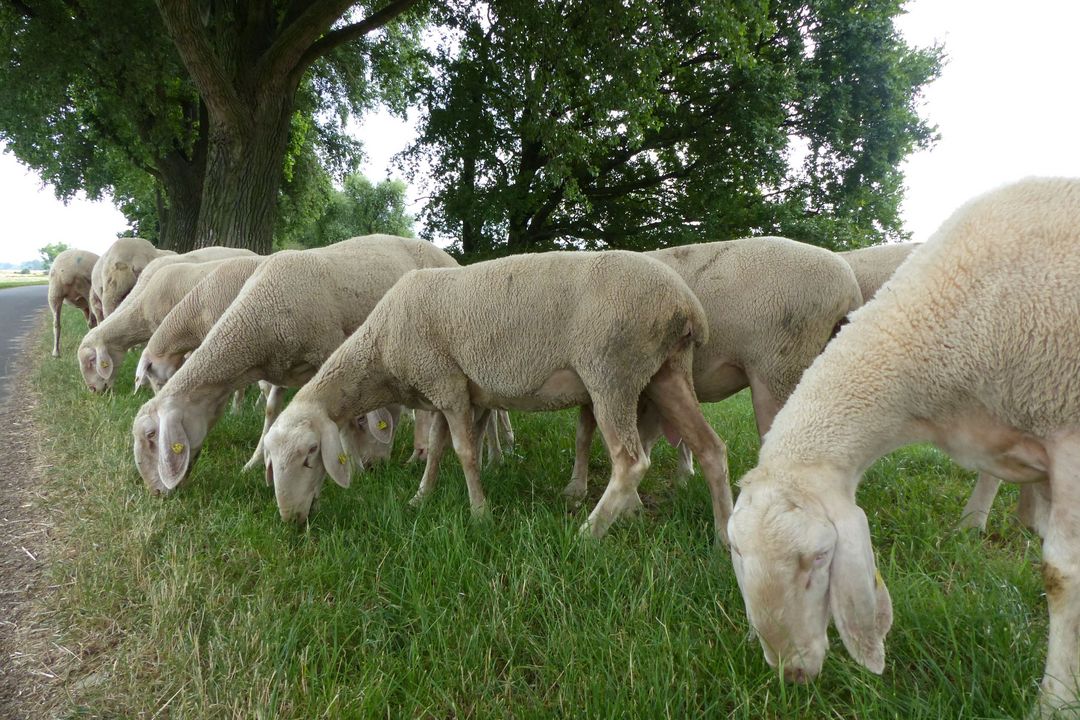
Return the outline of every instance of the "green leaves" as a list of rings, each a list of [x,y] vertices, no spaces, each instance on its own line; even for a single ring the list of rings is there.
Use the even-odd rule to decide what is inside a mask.
[[[510,0],[479,8],[467,3],[450,6],[445,24],[459,31],[436,52],[420,138],[404,155],[413,177],[423,179],[430,201],[424,215],[430,234],[457,239],[465,254],[490,255],[567,246],[643,248],[764,233],[785,234],[820,244],[847,246],[903,235],[897,210],[902,189],[898,165],[909,152],[932,141],[932,131],[914,110],[920,86],[937,75],[939,52],[908,49],[891,24],[900,7],[896,0],[868,0],[856,6],[837,2],[650,2],[646,0],[537,2]]]

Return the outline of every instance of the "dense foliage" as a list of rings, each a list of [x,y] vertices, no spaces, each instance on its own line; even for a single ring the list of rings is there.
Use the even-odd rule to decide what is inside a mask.
[[[916,113],[920,89],[939,72],[940,51],[908,48],[892,23],[903,7],[901,0],[800,0],[654,3],[650,0],[505,0],[484,5],[463,2],[448,9],[442,23],[448,29],[434,61],[434,78],[425,92],[422,134],[406,155],[415,176],[425,179],[430,198],[424,217],[429,233],[459,240],[465,253],[496,254],[567,246],[640,248],[753,234],[778,233],[837,248],[904,236],[897,208],[902,195],[901,160],[933,140],[933,129]]]

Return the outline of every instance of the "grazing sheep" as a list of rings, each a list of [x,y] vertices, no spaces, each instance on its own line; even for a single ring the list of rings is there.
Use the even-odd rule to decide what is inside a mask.
[[[200,345],[212,327],[236,297],[244,284],[264,260],[262,256],[232,258],[221,262],[214,270],[204,277],[169,312],[151,336],[142,354],[136,374],[136,388],[148,383],[156,393],[179,368],[186,357]]]
[[[903,243],[899,244],[885,244],[839,253],[851,266],[858,281],[864,303],[870,301],[881,287],[920,243]],[[975,487],[961,513],[960,528],[973,528],[984,531],[994,499],[1002,481],[986,473],[979,473]],[[1017,514],[1022,524],[1044,536],[1048,504],[1043,501],[1047,491],[1044,483],[1026,483],[1020,486],[1020,497]]]
[[[171,251],[158,249],[147,240],[131,237],[124,237],[117,240],[101,255],[92,290],[101,305],[101,314],[99,322],[111,314],[134,287],[139,275],[148,263],[157,258],[176,254]]]
[[[93,328],[97,322],[90,305],[92,270],[100,257],[94,253],[76,249],[69,249],[60,253],[54,258],[49,274],[48,302],[53,318],[54,344],[52,354],[55,358],[60,356],[61,313],[63,302],[66,301],[78,308],[83,312],[89,327]]]
[[[850,266],[855,274],[864,303],[869,302],[883,285],[892,277],[896,270],[921,243],[902,243],[881,244],[869,247],[838,253]]]
[[[1080,609],[1080,352],[1080,180],[1029,179],[979,196],[953,214],[927,243],[915,251],[889,282],[887,292],[862,308],[806,373],[766,436],[758,466],[742,479],[742,490],[729,524],[733,562],[748,613],[770,665],[782,664],[788,680],[809,680],[819,673],[826,650],[829,609],[848,653],[872,672],[883,672],[884,640],[892,622],[891,599],[875,565],[866,517],[854,500],[863,471],[878,457],[908,443],[932,441],[960,462],[1014,483],[1049,479],[1049,511],[1042,561],[1050,623],[1046,671],[1040,690],[1044,715],[1078,700]]]
[[[142,406],[133,425],[135,463],[150,490],[167,493],[178,485],[191,469],[209,429],[216,422],[232,390],[262,379],[279,386],[267,401],[267,427],[280,407],[282,387],[303,385],[327,358],[364,320],[372,308],[401,276],[415,268],[456,266],[454,259],[429,242],[384,235],[354,238],[319,249],[279,252],[265,259],[203,341],[155,397]],[[378,443],[390,443],[396,421],[390,408],[382,408],[352,422],[364,425]],[[249,465],[262,462],[262,437]]]
[[[644,253],[674,268],[700,300],[709,322],[709,341],[694,352],[694,386],[700,402],[718,402],[749,386],[759,433],[766,433],[775,415],[795,387],[804,371],[823,349],[845,316],[861,304],[861,296],[851,269],[831,251],[783,238],[762,237],[675,247]],[[596,421],[585,407],[578,419],[575,464],[565,494],[573,499],[583,497],[587,488],[588,454]],[[660,435],[660,426],[646,415],[640,425],[645,448],[649,450]],[[691,449],[681,444],[678,476],[685,477],[693,474]]]
[[[114,372],[123,361],[125,353],[132,347],[147,340],[169,312],[205,275],[223,261],[188,263],[172,262],[172,258],[162,258],[147,265],[132,291],[116,311],[112,313],[99,325],[88,332],[81,341],[78,351],[79,366],[87,386],[92,392],[103,392],[111,388],[115,380]],[[159,267],[154,267],[160,261],[167,263]]]
[[[582,529],[600,537],[620,514],[641,507],[636,486],[649,464],[637,430],[638,401],[656,404],[665,421],[699,453],[711,489],[716,531],[721,539],[730,504],[725,448],[703,417],[694,393],[690,367],[693,346],[708,341],[708,328],[701,305],[680,277],[665,265],[635,252],[555,252],[514,256],[454,269],[416,271],[402,278],[372,312],[367,321],[329,359],[273,425],[265,440],[267,480],[273,482],[282,519],[305,522],[327,472],[339,485],[349,485],[349,458],[338,439],[352,418],[392,402],[436,411],[425,472],[414,502],[432,492],[448,432],[463,467],[473,514],[484,513],[486,504],[478,473],[478,435],[491,409],[545,411],[591,403],[612,459],[613,475],[604,494]]]

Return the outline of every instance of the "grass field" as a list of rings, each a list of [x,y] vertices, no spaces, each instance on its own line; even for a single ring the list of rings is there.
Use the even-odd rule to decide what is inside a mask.
[[[66,552],[60,553],[49,610],[96,679],[71,696],[62,712],[66,717],[175,718],[500,717],[977,718],[1021,717],[1034,702],[1046,649],[1046,610],[1037,571],[1038,539],[1013,525],[1014,490],[1002,491],[985,536],[953,529],[974,478],[923,446],[895,453],[873,467],[858,496],[869,517],[879,566],[892,594],[895,612],[884,676],[872,676],[848,658],[835,634],[822,676],[809,686],[786,686],[770,671],[748,626],[728,556],[712,546],[708,493],[700,477],[684,488],[669,489],[676,456],[664,445],[642,487],[647,513],[616,525],[600,543],[576,535],[586,510],[569,510],[560,494],[573,462],[573,414],[514,415],[518,447],[502,466],[483,474],[492,519],[473,523],[459,464],[448,452],[439,488],[421,509],[408,507],[422,468],[402,465],[410,450],[411,428],[398,434],[394,462],[367,472],[345,491],[329,482],[306,533],[283,524],[261,474],[240,474],[260,430],[261,410],[249,404],[241,415],[227,415],[211,433],[188,485],[164,500],[147,494],[132,462],[130,422],[146,395],[131,395],[135,355],[130,353],[113,394],[95,398],[84,388],[72,353],[53,361],[45,335],[38,344],[39,419],[50,431],[45,450]],[[728,444],[734,478],[752,467],[758,446],[748,399],[743,394],[706,412]],[[599,496],[608,466],[599,442],[593,452],[590,504]],[[66,307],[64,348],[73,348],[84,329],[76,310]]]
[[[47,275],[39,274],[32,274],[24,275],[16,273],[12,273],[0,272],[0,289],[30,285],[47,285],[49,281]]]

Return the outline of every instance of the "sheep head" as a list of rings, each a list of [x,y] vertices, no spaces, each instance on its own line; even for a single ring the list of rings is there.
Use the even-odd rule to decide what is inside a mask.
[[[741,492],[728,525],[734,569],[750,621],[760,639],[768,664],[781,667],[787,680],[801,682],[813,679],[820,672],[828,646],[827,631],[830,615],[850,655],[871,671],[880,675],[884,666],[884,640],[892,621],[891,601],[887,589],[876,570],[866,517],[854,503],[837,490],[818,496],[803,489],[816,484],[807,480],[812,470],[774,472],[759,467],[744,477]]]
[[[345,451],[337,424],[331,420],[324,408],[312,403],[293,402],[275,421],[264,438],[264,454],[267,484],[273,484],[281,518],[285,521],[304,525],[320,490],[324,476],[328,473],[341,487],[348,487],[353,464],[363,465],[359,457],[352,457]]]
[[[118,366],[123,362],[125,353],[116,348],[111,348],[104,344],[97,341],[93,334],[88,334],[80,345],[78,352],[79,367],[86,385],[92,392],[99,393],[111,389],[115,381]]]
[[[170,492],[188,476],[200,452],[211,422],[219,415],[224,406],[223,401],[207,406],[174,396],[163,398],[159,396],[143,404],[133,424],[134,455],[136,464],[144,481],[152,492],[164,494]]]

